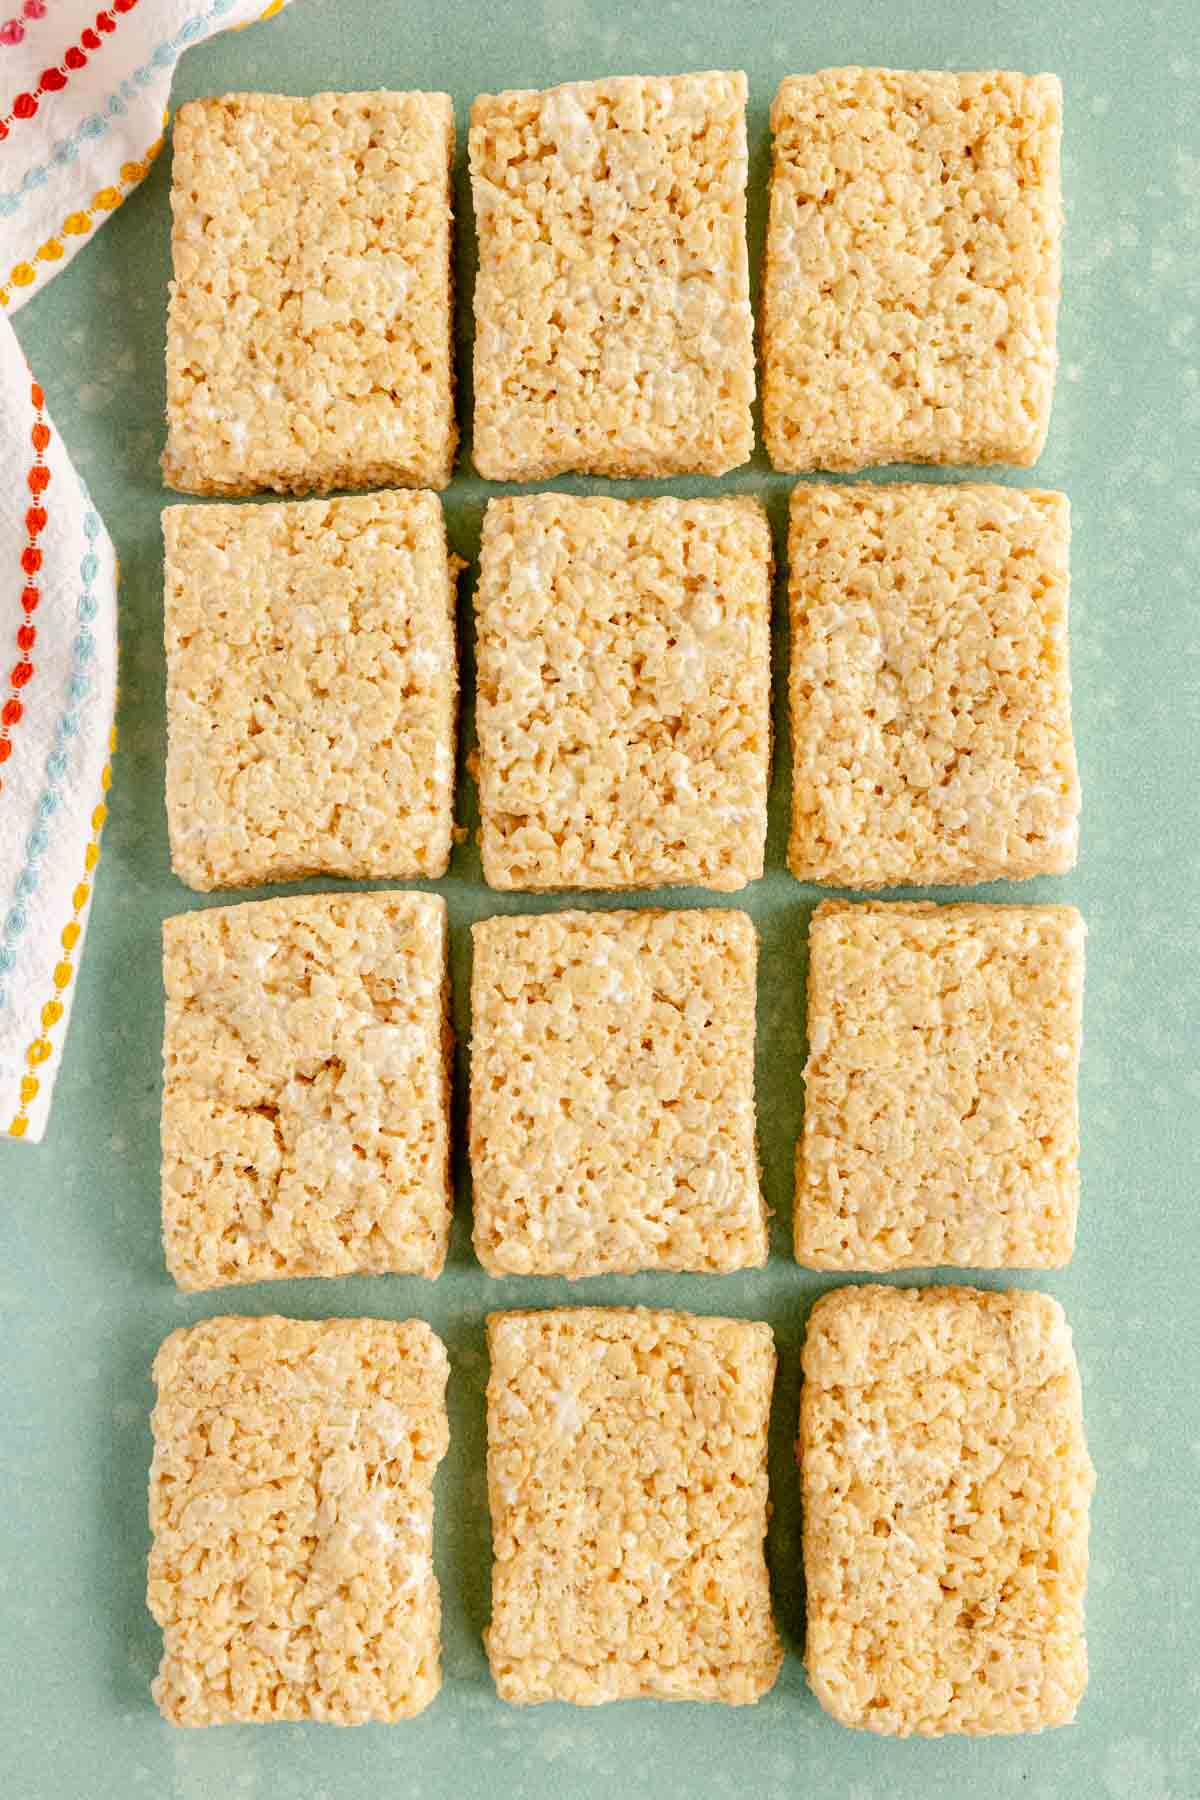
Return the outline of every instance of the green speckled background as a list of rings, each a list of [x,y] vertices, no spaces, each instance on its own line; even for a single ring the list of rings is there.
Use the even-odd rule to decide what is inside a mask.
[[[1076,1726],[1038,1738],[898,1744],[844,1731],[823,1716],[804,1684],[797,1492],[791,1453],[804,1316],[826,1281],[789,1259],[790,1164],[801,1115],[805,925],[816,896],[784,873],[788,772],[782,753],[774,775],[767,878],[740,897],[762,931],[758,1097],[774,1243],[768,1268],[742,1276],[491,1282],[473,1262],[464,1164],[450,1266],[436,1285],[402,1277],[295,1283],[182,1297],[167,1280],[158,1244],[159,919],[198,902],[170,876],[165,833],[158,473],[170,158],[17,322],[22,342],[117,543],[123,563],[121,748],[92,928],[54,1114],[42,1148],[0,1144],[0,1480],[2,1484],[0,1789],[18,1800],[508,1800],[809,1795],[823,1800],[1194,1799],[1200,1794],[1200,1587],[1195,1578],[1200,1460],[1196,1222],[1200,657],[1195,571],[1200,540],[1200,49],[1194,0],[1150,7],[1048,0],[850,0],[812,9],[779,0],[348,0],[295,0],[283,17],[187,54],[175,97],[232,89],[450,88],[461,129],[476,91],[617,72],[745,67],[751,80],[752,263],[762,247],[770,99],[781,75],[845,62],[1057,70],[1065,82],[1067,223],[1060,379],[1048,447],[1036,471],[998,477],[1064,487],[1074,503],[1073,659],[1077,732],[1085,794],[1082,862],[1068,879],[985,890],[991,897],[1077,901],[1090,925],[1082,1090],[1084,1196],[1078,1250],[1071,1269],[1040,1279],[1068,1308],[1082,1365],[1090,1444],[1098,1468],[1088,1620],[1093,1680]],[[212,1311],[425,1316],[450,1345],[452,1446],[437,1483],[436,1555],[445,1609],[445,1688],[417,1722],[351,1731],[296,1725],[177,1732],[160,1722],[147,1693],[160,1642],[143,1604],[151,1357],[166,1332]],[[488,1307],[566,1302],[665,1303],[770,1320],[781,1356],[772,1445],[771,1574],[788,1657],[776,1690],[754,1710],[632,1702],[593,1711],[506,1708],[494,1698],[479,1639],[488,1611],[488,1538],[483,1457],[484,1313]],[[457,1028],[465,1045],[469,922],[526,903],[483,888],[476,849],[461,846],[445,883],[453,927]],[[782,553],[788,478],[769,473],[761,456],[724,482],[678,482],[670,491],[765,493]],[[445,500],[455,547],[472,557],[488,490],[463,466]],[[462,298],[471,295],[471,220],[460,151],[458,208]],[[783,587],[777,592],[776,695],[782,746],[785,649]],[[474,793],[463,779],[460,816],[475,826]]]

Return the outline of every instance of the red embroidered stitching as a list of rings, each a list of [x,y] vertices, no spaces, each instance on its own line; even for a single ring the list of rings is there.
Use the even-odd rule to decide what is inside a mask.
[[[37,113],[41,99],[66,87],[72,74],[86,67],[89,54],[100,49],[104,36],[117,30],[114,16],[129,13],[137,4],[139,0],[109,0],[109,6],[95,15],[94,26],[82,31],[78,42],[69,47],[59,63],[43,69],[36,89],[17,94],[8,113],[0,122],[0,142],[7,136],[13,121],[32,119]]]
[[[27,23],[38,22],[44,18],[48,9],[47,0],[24,0],[19,15],[14,15],[0,25],[0,47],[15,47],[25,39]]]
[[[30,392],[31,402],[37,416],[29,434],[35,455],[26,478],[31,498],[25,517],[28,539],[20,559],[24,582],[20,598],[24,620],[17,630],[16,639],[19,656],[9,673],[9,694],[0,712],[0,770],[8,760],[12,752],[11,733],[23,716],[25,708],[24,694],[36,671],[31,655],[38,634],[32,620],[42,596],[38,583],[43,557],[38,541],[47,524],[47,515],[42,499],[52,476],[43,458],[50,440],[50,430],[44,418],[44,394],[39,384],[33,382]],[[0,775],[0,792],[3,788],[3,779]]]

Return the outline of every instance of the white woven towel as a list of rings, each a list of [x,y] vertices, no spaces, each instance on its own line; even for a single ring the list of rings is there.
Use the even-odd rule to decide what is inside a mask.
[[[45,408],[44,396],[24,360],[7,318],[62,267],[145,174],[160,146],[172,73],[182,51],[220,28],[241,26],[281,10],[278,0],[110,0],[104,8],[74,0],[0,0],[0,1134],[37,1142],[44,1132],[90,908],[114,738],[116,675],[116,568],[114,550]]]

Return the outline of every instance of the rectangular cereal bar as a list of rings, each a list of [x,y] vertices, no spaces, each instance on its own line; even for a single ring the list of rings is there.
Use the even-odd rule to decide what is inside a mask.
[[[441,488],[449,482],[454,453],[451,166],[454,147],[453,107],[445,93],[322,93],[309,98],[245,93],[188,102],[175,115],[172,195],[174,268],[167,327],[167,442],[162,467],[168,485],[191,493],[322,492],[337,488],[400,485]]]
[[[773,465],[783,470],[846,469],[896,462],[1031,464],[1046,437],[1055,376],[1062,203],[1060,178],[1061,88],[1055,76],[993,71],[963,73],[851,67],[784,79],[773,103],[774,156],[763,290],[764,436]]]
[[[485,1642],[500,1697],[518,1704],[558,1699],[586,1705],[633,1697],[754,1702],[774,1685],[782,1655],[774,1625],[763,1546],[767,1522],[767,1426],[776,1361],[771,1330],[765,1324],[660,1311],[587,1308],[489,1315],[491,1375],[488,1387],[488,1482],[494,1545],[492,1615]]]
[[[798,879],[860,889],[899,884],[955,884],[1065,872],[1076,859],[1080,797],[1073,739],[1068,645],[1070,508],[1064,495],[996,485],[798,485],[791,498],[789,538],[793,803],[788,865]]]
[[[190,886],[204,890],[333,875],[361,879],[439,877],[447,870],[452,841],[456,710],[455,561],[448,553],[441,506],[435,494],[392,491],[369,496],[268,505],[180,505],[164,510],[168,742],[166,787],[173,869]]]
[[[754,1090],[756,935],[750,918],[740,911],[646,911],[498,917],[474,925],[470,1138],[476,1253],[488,1273],[580,1276],[652,1269],[722,1272],[766,1263],[767,1229],[756,1156]]]
[[[1057,1302],[1034,1292],[985,1293],[967,1288],[898,1289],[868,1286],[839,1289],[816,1302],[804,1346],[799,1453],[803,1485],[808,1675],[821,1705],[843,1724],[894,1736],[1028,1732],[1070,1722],[1087,1684],[1084,1620],[1089,1504],[1095,1479],[1084,1439],[1080,1385],[1069,1327]]]
[[[445,901],[435,895],[378,892],[287,898],[188,913],[164,922],[165,1031],[162,1118],[163,1241],[169,1269],[181,1288],[196,1289],[284,1278],[390,1272],[436,1276],[444,1264],[450,1227],[448,962]]]
[[[772,548],[763,505],[747,498],[626,500],[546,494],[492,501],[485,514],[476,594],[481,842],[485,878],[493,887],[510,889],[619,888],[694,885],[732,891],[762,875],[770,762],[770,631]]]
[[[816,909],[810,930],[808,1036],[803,1136],[796,1155],[795,1257],[809,1268],[881,1270],[933,1266],[1043,1268],[1064,1265],[1073,1252],[1079,1196],[1077,1080],[1080,1050],[1085,931],[1078,911],[1069,906],[826,903]]]
[[[739,73],[714,72],[673,77],[621,77],[478,97],[471,113],[470,160],[479,246],[474,364],[475,413],[473,453],[478,472],[490,480],[536,480],[571,470],[619,476],[661,476],[682,472],[721,474],[749,459],[753,448],[754,353],[746,242],[746,77]]]
[[[176,1331],[163,1343],[155,1362],[154,1455],[150,1483],[149,1609],[163,1631],[164,1651],[152,1694],[166,1719],[182,1726],[309,1719],[344,1725],[405,1719],[426,1707],[440,1688],[440,1596],[432,1559],[434,1473],[447,1448],[446,1349],[424,1322],[224,1317]]]

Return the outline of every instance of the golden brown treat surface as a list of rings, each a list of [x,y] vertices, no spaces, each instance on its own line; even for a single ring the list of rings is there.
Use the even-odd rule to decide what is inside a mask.
[[[1084,923],[1074,907],[827,902],[816,909],[810,931],[808,1036],[803,1135],[798,1149],[794,1223],[796,1259],[811,1268],[881,1270],[942,1265],[1027,1268],[1061,1266],[1072,1256],[1079,1196],[1077,1092],[1084,964]]]
[[[736,890],[763,872],[770,756],[770,666],[771,538],[762,504],[744,498],[624,500],[545,494],[492,501],[485,514],[476,594],[481,841],[485,879],[504,889],[623,888],[687,885]]]
[[[803,1351],[800,1451],[803,1482],[808,1674],[819,1701],[839,1722],[890,1735],[1035,1731],[1071,1721],[1086,1684],[1087,1660],[1083,1633],[1089,1503],[1095,1479],[1084,1439],[1079,1379],[1068,1326],[1057,1302],[1034,1292],[985,1293],[967,1288],[898,1289],[871,1286],[839,1289],[816,1302]]]
[[[774,156],[763,292],[764,437],[775,468],[851,470],[894,462],[1031,464],[1046,436],[1055,375],[1061,227],[1061,87],[1053,75],[843,68],[785,79],[773,103]]]
[[[318,493],[342,487],[448,485],[454,456],[451,166],[454,146],[453,108],[448,94],[379,92],[319,94],[307,99],[249,92],[193,101],[181,106],[174,121],[172,279],[167,332],[167,438],[162,468],[168,485],[193,494]]]
[[[485,1639],[500,1697],[520,1704],[558,1698],[585,1705],[632,1697],[753,1702],[774,1684],[782,1654],[773,1623],[763,1545],[767,1519],[767,1426],[775,1364],[772,1334],[765,1324],[640,1309],[584,1309],[491,1315],[489,1319],[488,1476],[494,1547],[492,1620]]]
[[[789,551],[793,797],[789,866],[798,879],[860,889],[899,884],[956,884],[1066,872],[1076,859],[1080,798],[1073,739],[1068,651],[1069,507],[1064,495],[995,485],[798,485],[791,499]]]
[[[584,1275],[647,1269],[727,1271],[766,1263],[767,1235],[755,1145],[754,1071],[756,939],[750,917],[739,911],[574,912],[490,919],[473,926],[471,1156],[476,1254],[490,1274]]]
[[[686,471],[721,474],[749,459],[753,449],[754,352],[746,241],[746,78],[740,73],[715,72],[674,77],[626,77],[478,97],[471,111],[470,159],[479,251],[474,362],[475,413],[473,455],[480,473],[491,480],[536,480],[571,470],[622,476],[660,476]]]
[[[255,506],[174,506],[164,510],[168,742],[166,786],[173,869],[193,888],[243,887],[324,875],[369,879],[440,877],[449,865],[453,819],[457,693],[454,563],[449,557],[440,503],[434,494],[387,492],[355,498]]]
[[[196,1726],[237,1721],[316,1719],[339,1724],[400,1720],[424,1709],[440,1687],[440,1594],[432,1563],[433,1476],[449,1442],[444,1401],[449,1362],[441,1342],[423,1322],[225,1317],[174,1332],[155,1360],[154,1456],[150,1486],[149,1608],[164,1633],[164,1655],[152,1690],[159,1709],[174,1724]]]
[[[162,1122],[163,1234],[168,1267],[181,1287],[196,1289],[290,1277],[400,1272],[437,1276],[445,1260],[450,1224],[446,906],[438,895],[381,892],[293,897],[190,912],[164,922],[165,1035]]]

